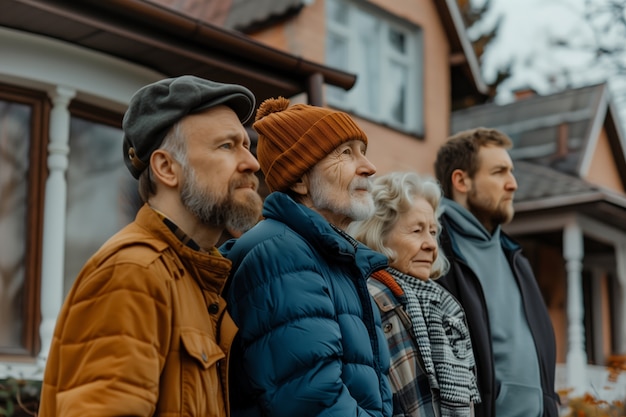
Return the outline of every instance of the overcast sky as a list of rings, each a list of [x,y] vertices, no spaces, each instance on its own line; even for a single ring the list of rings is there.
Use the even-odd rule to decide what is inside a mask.
[[[511,61],[513,76],[503,83],[496,98],[497,102],[504,103],[512,100],[512,90],[530,87],[542,95],[562,90],[569,80],[570,85],[580,86],[603,81],[606,77],[600,70],[588,71],[593,65],[592,55],[583,52],[556,48],[550,44],[556,39],[563,38],[573,40],[582,45],[591,39],[592,32],[584,20],[584,0],[491,0],[491,8],[480,23],[470,29],[470,36],[484,27],[492,27],[495,21],[501,17],[502,21],[497,37],[489,44],[483,57],[482,66],[483,76],[487,82],[492,82],[498,69]],[[473,0],[474,5],[482,5],[485,0]],[[563,75],[565,69],[569,74]]]

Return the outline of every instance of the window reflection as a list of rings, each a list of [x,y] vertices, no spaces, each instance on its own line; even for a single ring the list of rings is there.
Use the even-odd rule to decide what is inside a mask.
[[[343,37],[329,34],[327,38],[326,57],[327,62],[332,62],[339,68],[347,68],[349,55],[347,40]],[[338,87],[332,86],[328,86],[328,95],[338,102],[343,102],[345,95],[345,91]]]
[[[359,67],[363,70],[358,78],[354,89],[361,94],[361,101],[365,107],[368,114],[374,114],[378,113],[381,102],[378,92],[381,82],[380,66],[381,58],[380,46],[378,40],[381,24],[380,20],[368,14],[361,13],[356,16],[357,26],[359,29],[358,39],[363,53],[359,55],[361,60]]]
[[[26,230],[27,198],[28,186],[27,182],[30,140],[31,110],[29,106],[0,100],[0,348],[19,348],[21,344],[21,337],[23,325],[24,286],[25,270]]]
[[[406,38],[404,33],[400,31],[396,30],[390,27],[388,33],[389,39],[389,43],[394,50],[402,54],[406,53]]]
[[[346,4],[333,1],[327,1],[326,3],[327,11],[327,15],[329,19],[335,22],[342,24],[346,24],[348,20],[348,8]]]
[[[137,191],[137,182],[130,174],[123,163],[122,152],[122,141],[123,133],[120,129],[72,116],[70,127],[70,151],[67,175],[67,205],[64,290],[66,294],[77,275],[85,263],[109,237],[133,220],[141,203]]]
[[[391,66],[389,70],[391,74],[387,88],[385,91],[386,97],[385,101],[390,104],[389,109],[391,119],[395,121],[399,124],[404,124],[406,120],[405,116],[407,112],[406,107],[406,93],[408,82],[409,72],[407,68],[399,63],[394,66]]]

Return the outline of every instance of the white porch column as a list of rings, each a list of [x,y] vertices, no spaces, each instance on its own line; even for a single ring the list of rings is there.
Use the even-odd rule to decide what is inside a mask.
[[[587,359],[585,347],[585,332],[583,323],[584,309],[582,294],[582,262],[584,250],[583,237],[581,229],[576,222],[570,222],[565,227],[563,237],[563,248],[567,274],[567,300],[568,334],[567,371],[569,388],[573,389],[573,394],[583,394],[587,389]]]
[[[591,281],[591,299],[592,297],[591,307],[592,311],[598,313],[592,315],[591,329],[592,333],[585,336],[591,338],[590,342],[593,347],[595,357],[592,359],[595,364],[604,364],[606,360],[604,352],[604,342],[606,334],[603,323],[606,318],[604,315],[603,294],[605,290],[606,280],[606,270],[594,266],[591,271],[592,276]]]
[[[76,94],[75,90],[62,87],[58,87],[49,93],[53,106],[50,116],[50,124],[48,154],[47,162],[49,171],[49,175],[46,182],[45,193],[42,258],[41,293],[41,323],[40,328],[41,350],[38,356],[37,364],[40,369],[44,368],[48,354],[58,313],[63,301],[65,229],[67,194],[66,172],[68,167],[70,115],[68,108],[70,102]]]

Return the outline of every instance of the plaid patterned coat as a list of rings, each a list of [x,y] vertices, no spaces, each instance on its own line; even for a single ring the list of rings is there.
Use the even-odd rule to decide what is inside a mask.
[[[368,281],[368,287],[381,313],[383,329],[388,342],[391,358],[389,377],[393,393],[394,417],[404,416],[419,417],[439,417],[439,401],[436,393],[431,390],[417,345],[410,331],[411,325],[410,319],[403,307],[404,293],[398,284],[392,281],[389,286],[371,277]]]

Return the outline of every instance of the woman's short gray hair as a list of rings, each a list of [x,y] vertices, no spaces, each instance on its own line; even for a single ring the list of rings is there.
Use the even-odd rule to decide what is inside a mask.
[[[416,198],[424,198],[433,208],[438,227],[437,238],[437,245],[440,228],[439,220],[440,210],[440,203],[442,196],[441,188],[433,178],[412,172],[393,172],[373,179],[372,195],[375,205],[375,214],[367,220],[354,222],[349,226],[348,231],[353,237],[373,249],[386,255],[391,262],[395,261],[396,253],[385,245],[390,232],[402,214],[406,213],[412,206]],[[433,264],[430,278],[435,279],[445,274],[449,268],[449,263],[442,251],[438,250],[438,254]]]

